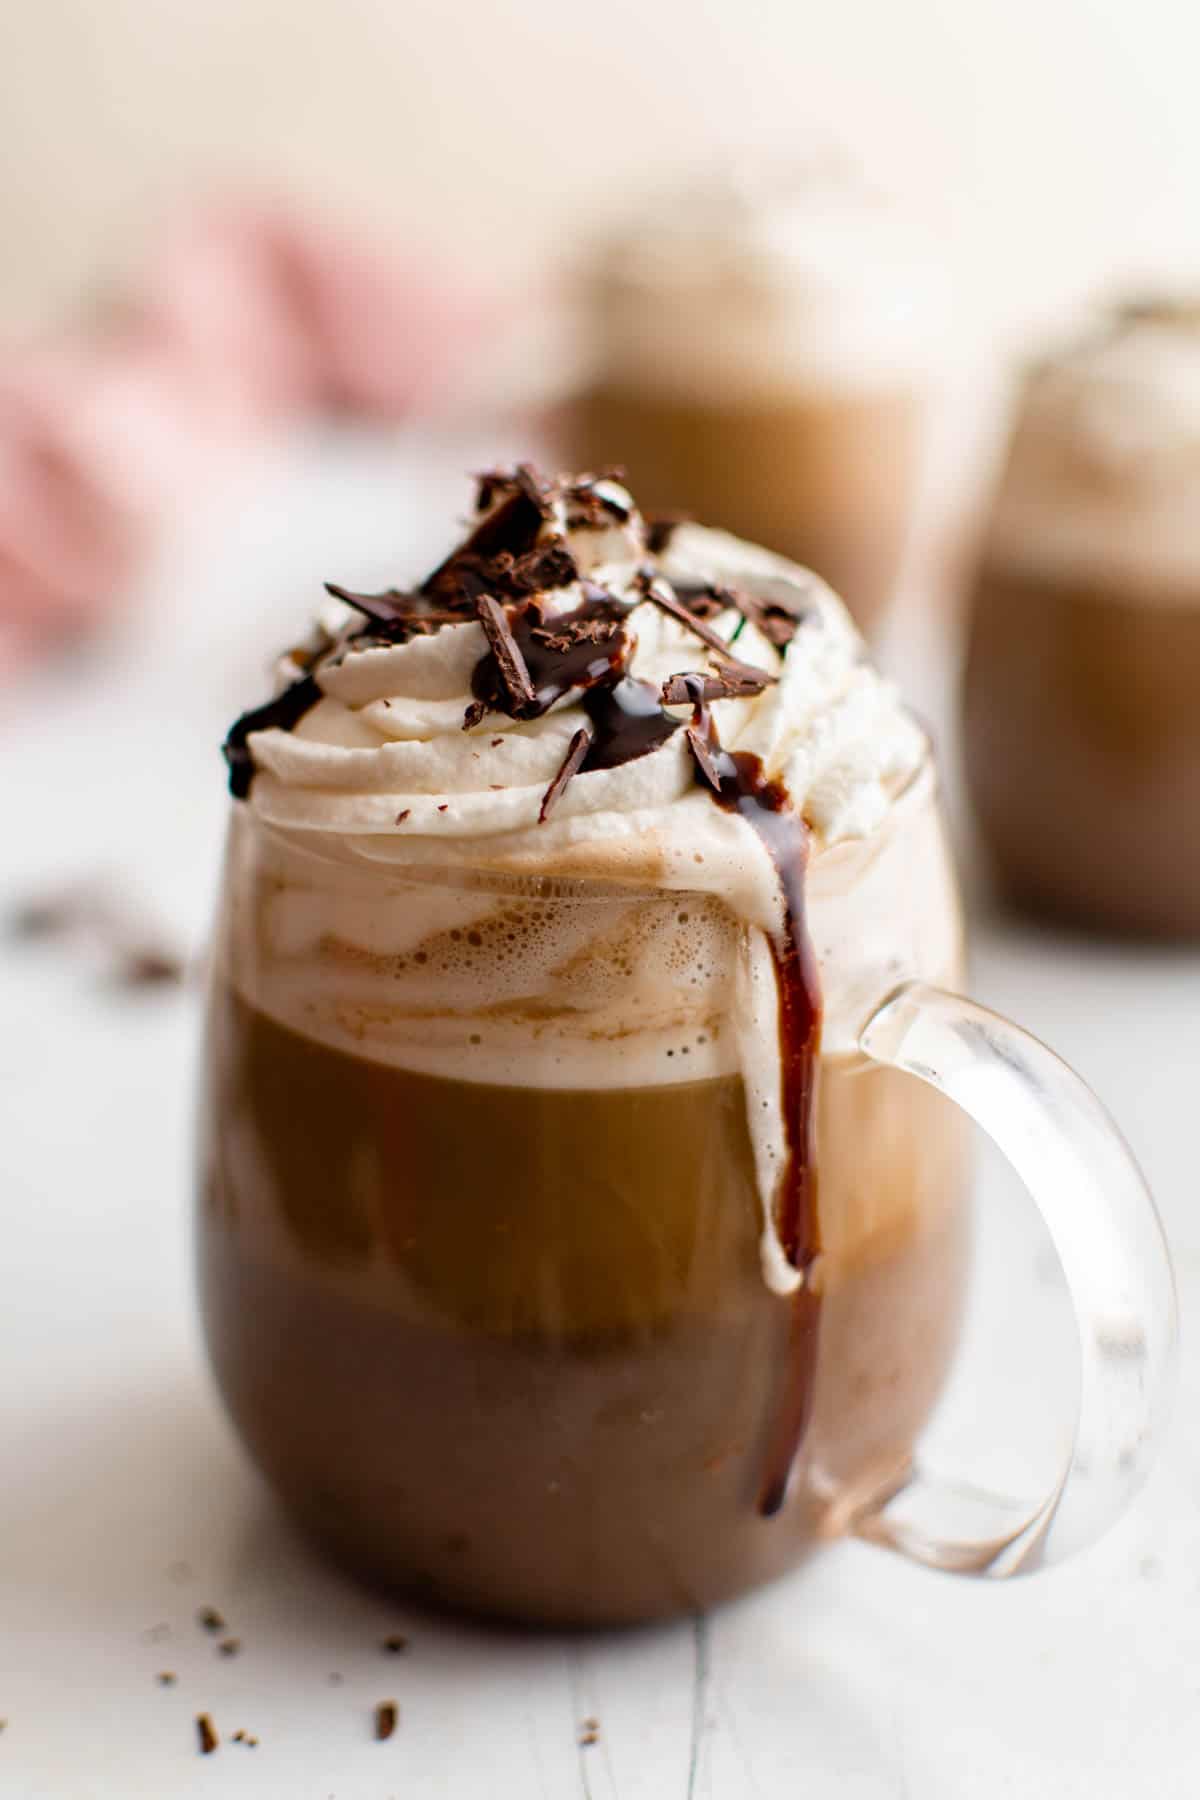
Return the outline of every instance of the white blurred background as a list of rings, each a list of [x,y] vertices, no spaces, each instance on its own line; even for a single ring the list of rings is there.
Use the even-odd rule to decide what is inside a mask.
[[[506,275],[571,248],[581,227],[619,210],[651,172],[732,147],[835,139],[888,182],[936,235],[961,282],[967,317],[1014,348],[1096,292],[1148,277],[1200,274],[1200,110],[1195,101],[1200,12],[1191,0],[656,0],[611,0],[586,7],[555,0],[74,0],[41,0],[37,8],[10,6],[0,27],[0,243],[0,324],[22,331],[74,311],[125,267],[173,202],[236,179],[320,201],[397,239],[457,246]]]

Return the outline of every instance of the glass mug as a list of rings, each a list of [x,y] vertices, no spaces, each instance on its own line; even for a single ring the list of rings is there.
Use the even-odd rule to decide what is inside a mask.
[[[939,1567],[997,1576],[1072,1552],[1104,1530],[1143,1478],[1165,1403],[1174,1342],[1174,1283],[1154,1207],[1129,1152],[1089,1089],[1038,1041],[953,992],[962,977],[961,914],[929,760],[871,837],[814,855],[807,873],[808,920],[825,996],[815,1124],[821,1254],[810,1275],[819,1308],[810,1408],[782,1505],[769,1517],[762,1503],[764,1460],[786,1394],[796,1301],[763,1279],[762,1214],[742,1076],[729,1048],[733,977],[744,929],[713,896],[396,865],[385,842],[277,832],[239,803],[232,821],[213,970],[201,1128],[199,1247],[204,1325],[217,1380],[243,1440],[294,1517],[344,1563],[397,1589],[476,1611],[544,1624],[619,1624],[705,1607],[784,1571],[828,1537],[849,1531]],[[1078,1320],[1082,1376],[1074,1450],[1053,1491],[1034,1510],[925,1471],[914,1449],[955,1354],[968,1251],[966,1114],[993,1135],[1035,1197],[1061,1256]],[[652,1078],[611,1002],[615,990],[660,1037]]]

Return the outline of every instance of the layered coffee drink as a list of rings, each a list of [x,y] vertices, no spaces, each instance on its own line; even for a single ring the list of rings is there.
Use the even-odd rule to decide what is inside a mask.
[[[863,1057],[857,1034],[879,1001],[911,976],[952,983],[960,976],[961,922],[926,746],[828,588],[799,569],[715,530],[648,525],[614,477],[544,480],[525,467],[484,476],[467,541],[415,589],[339,596],[313,639],[283,662],[277,697],[236,724],[226,745],[236,798],[213,976],[201,1145],[200,1251],[206,1331],[221,1390],[245,1441],[292,1514],[345,1563],[392,1587],[473,1610],[539,1623],[621,1623],[697,1609],[783,1571],[851,1512],[901,1482],[954,1350],[966,1268],[964,1157],[958,1118],[935,1092]]]
[[[787,180],[730,176],[667,196],[604,247],[581,276],[586,379],[568,415],[568,444],[578,460],[592,467],[620,458],[644,502],[658,510],[679,510],[736,532],[816,570],[843,596],[862,629],[871,630],[893,594],[911,538],[945,318],[937,281],[887,205],[844,173],[811,166]]]
[[[1089,926],[1159,936],[1200,935],[1200,838],[1192,824],[1200,808],[1200,304],[1132,304],[1029,372],[1006,469],[996,499],[973,606],[965,687],[965,725],[969,780],[978,820],[1002,884],[1020,903]]]

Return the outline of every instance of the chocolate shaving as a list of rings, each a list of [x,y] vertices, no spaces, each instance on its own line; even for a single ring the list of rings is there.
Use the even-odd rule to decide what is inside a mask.
[[[380,1702],[375,1709],[375,1737],[377,1741],[386,1741],[394,1735],[398,1721],[398,1709],[395,1701]]]
[[[592,743],[592,729],[588,726],[581,726],[573,735],[566,755],[543,797],[539,812],[539,823],[545,823],[572,779],[578,773]]]
[[[465,711],[462,729],[466,731],[477,727],[484,719],[490,710],[487,704],[481,700],[474,700],[468,704]]]
[[[183,961],[170,950],[147,947],[131,947],[118,964],[115,977],[119,985],[126,988],[137,989],[177,984],[183,981],[185,972]]]
[[[394,822],[397,826],[403,824],[411,815],[411,809],[406,808],[397,813]]]
[[[470,603],[476,591],[467,577],[473,572],[477,584],[486,585],[479,577],[492,559],[505,552],[517,560],[535,550],[545,521],[541,499],[535,500],[519,486],[515,477],[496,477],[496,486],[510,489],[508,497],[494,510],[481,519],[464,544],[453,550],[421,585],[421,595],[440,597],[455,605]]]
[[[701,697],[705,700],[758,695],[768,685],[776,681],[777,677],[753,666],[738,663],[726,664],[719,672],[701,677]],[[662,686],[661,697],[663,705],[694,704],[696,696],[693,686],[694,676],[689,672],[670,676]]]
[[[813,607],[799,601],[789,604],[776,598],[764,599],[731,590],[731,599],[744,616],[777,650],[786,650],[800,624],[811,615]]]
[[[420,596],[401,590],[390,589],[374,594],[353,591],[332,582],[325,582],[325,591],[379,624],[389,626],[406,622],[420,601]]]
[[[513,635],[504,609],[490,594],[480,593],[475,598],[476,612],[492,650],[499,673],[514,707],[528,707],[536,704],[536,693],[525,661]]]
[[[516,487],[539,511],[544,519],[552,517],[552,500],[553,484],[547,481],[531,463],[523,462],[516,466],[513,479]]]
[[[685,735],[694,758],[706,781],[715,792],[721,792],[721,779],[709,744],[703,732],[694,725],[686,727]]]
[[[220,1741],[210,1716],[206,1712],[196,1716],[195,1722],[198,1736],[200,1753],[208,1756],[217,1750]]]
[[[693,718],[685,733],[689,747],[699,771],[712,790],[718,795],[722,794],[721,774],[716,762],[716,756],[721,749],[705,696],[705,677],[693,672],[674,678],[680,683],[683,703],[691,702],[693,706]]]
[[[647,567],[638,573],[638,584],[643,594],[663,611],[690,630],[714,651],[736,663],[740,662],[731,645],[704,620],[692,614],[678,598],[665,580]],[[743,668],[751,666],[740,664]]]

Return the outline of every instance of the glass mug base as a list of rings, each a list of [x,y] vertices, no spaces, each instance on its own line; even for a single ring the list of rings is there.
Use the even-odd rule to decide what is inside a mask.
[[[761,1215],[741,1079],[735,1076],[643,1089],[537,1091],[447,1080],[369,1062],[302,1037],[218,984],[212,1002],[200,1251],[205,1325],[217,1380],[242,1437],[292,1515],[346,1565],[388,1587],[475,1612],[541,1625],[621,1625],[704,1608],[784,1573],[828,1535],[833,1514],[820,1491],[877,1492],[906,1461],[940,1391],[957,1339],[967,1262],[965,1126],[955,1108],[908,1077],[849,1056],[824,1058],[818,1098],[823,1216],[856,1223],[831,1237],[822,1260],[818,1366],[810,1418],[784,1507],[766,1518],[759,1503],[788,1361],[793,1302],[765,1285],[758,1252]]]

